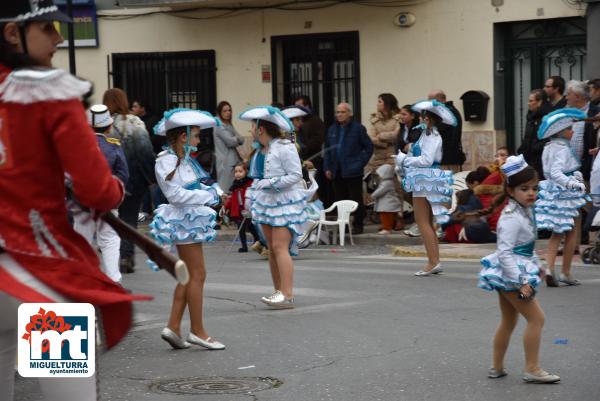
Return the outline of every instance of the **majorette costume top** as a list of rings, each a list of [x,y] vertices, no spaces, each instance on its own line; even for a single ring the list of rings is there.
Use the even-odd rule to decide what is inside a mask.
[[[453,181],[452,171],[439,169],[442,156],[442,139],[435,127],[428,130],[425,126],[418,141],[411,145],[407,155],[400,150],[396,158],[396,163],[399,173],[404,177],[402,183],[405,190],[412,193],[414,197],[424,197],[428,200],[437,223],[441,224],[449,221],[448,207],[451,202],[452,190],[451,186]],[[429,111],[441,117],[443,122],[453,126],[457,124],[455,116],[443,104],[435,100],[417,102],[413,107],[416,112]]]
[[[195,126],[201,129],[218,126],[218,121],[208,113],[189,109],[175,109],[164,113],[164,117],[154,129],[156,135],[166,135],[166,131],[173,128],[186,127],[188,144],[184,145],[185,155],[178,164],[179,158],[170,147],[159,154],[155,166],[155,171],[158,184],[169,203],[161,205],[155,210],[150,232],[154,239],[163,245],[173,246],[177,244],[184,244],[208,242],[215,239],[216,211],[209,206],[217,205],[223,192],[216,182],[202,168],[196,160],[188,155],[196,148],[189,145],[190,135],[190,127]],[[170,181],[166,176],[175,171]]]
[[[580,163],[566,138],[561,138],[556,135],[570,127],[575,120],[586,118],[586,114],[577,109],[559,109],[543,117],[538,133],[538,139],[552,138],[545,146],[542,155],[542,161],[545,180],[540,182],[540,190],[538,194],[538,199],[535,204],[536,221],[539,229],[546,229],[558,233],[563,233],[572,230],[574,226],[574,218],[578,216],[578,209],[584,205],[589,198],[586,194],[582,174],[578,171]]]
[[[478,287],[487,290],[517,291],[522,285],[527,284],[537,288],[541,280],[539,276],[542,266],[534,251],[537,230],[532,208],[525,208],[511,198],[503,210],[497,225],[497,251],[481,259],[482,269],[479,274]],[[522,155],[509,157],[506,162],[501,168],[508,177],[523,170],[527,165]]]
[[[302,225],[308,218],[305,209],[308,194],[302,183],[302,176],[300,159],[294,144],[289,139],[273,138],[270,143],[264,161],[263,178],[254,180],[250,193],[252,218],[255,223],[269,225],[275,227],[286,227],[291,231],[293,240],[303,233]],[[293,130],[292,122],[276,108],[265,106],[251,109],[240,114],[240,119],[248,121],[256,121],[257,130],[261,119],[272,122],[285,132],[289,132]],[[259,173],[261,167],[256,165],[251,168],[252,177]]]
[[[55,293],[73,302],[90,302],[101,311],[107,346],[112,347],[123,337],[129,328],[132,318],[131,300],[148,297],[132,296],[100,271],[97,255],[84,238],[74,231],[68,220],[65,202],[65,175],[71,181],[74,194],[81,204],[99,211],[107,211],[117,207],[124,195],[123,185],[112,176],[106,160],[100,151],[93,130],[89,127],[80,98],[91,89],[90,83],[78,79],[61,70],[51,69],[25,69],[12,72],[0,64],[0,249],[8,255],[0,267],[0,290],[25,302],[55,302],[50,293]],[[26,283],[25,277],[32,278],[51,290],[45,293],[36,290]]]

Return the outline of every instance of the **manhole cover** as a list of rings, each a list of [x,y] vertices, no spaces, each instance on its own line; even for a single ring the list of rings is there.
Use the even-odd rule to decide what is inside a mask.
[[[156,392],[163,393],[188,394],[231,394],[250,393],[275,388],[280,386],[284,383],[277,379],[269,377],[194,377],[190,378],[163,381],[157,382],[150,385],[150,389]]]

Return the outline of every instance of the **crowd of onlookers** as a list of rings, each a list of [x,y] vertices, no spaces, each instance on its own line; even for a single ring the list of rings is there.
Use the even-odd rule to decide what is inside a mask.
[[[411,218],[407,210],[412,196],[403,190],[394,170],[394,158],[398,151],[404,151],[419,139],[422,127],[419,114],[413,111],[409,103],[400,107],[395,95],[383,93],[378,96],[375,110],[364,125],[354,119],[352,106],[345,102],[336,106],[334,123],[329,128],[313,110],[311,99],[303,94],[292,101],[306,111],[306,116],[293,119],[296,130],[295,141],[305,168],[316,171],[315,178],[319,185],[318,196],[326,208],[337,200],[348,199],[356,201],[358,206],[353,219],[353,234],[361,234],[368,210],[372,220],[379,222],[381,235],[400,230],[411,236],[420,236],[417,226],[405,227],[405,218]],[[155,158],[165,144],[164,137],[151,134],[161,116],[152,112],[143,99],[135,99],[130,104],[124,91],[110,88],[102,99],[115,119],[110,135],[120,140],[130,171],[126,197],[119,209],[119,216],[134,227],[151,213],[154,208],[165,200],[155,183],[153,166]],[[497,148],[494,163],[469,172],[465,178],[467,188],[456,193],[456,202],[450,222],[438,228],[438,236],[449,242],[495,242],[495,229],[502,207],[492,207],[494,198],[503,191],[504,178],[499,168],[511,152],[505,147]],[[600,79],[567,82],[558,75],[547,78],[543,89],[535,89],[529,94],[527,120],[518,151],[543,179],[541,156],[546,140],[539,140],[536,135],[543,117],[552,111],[566,106],[583,110],[591,118],[600,113]],[[221,122],[219,127],[202,132],[202,141],[193,155],[225,192],[231,191],[235,180],[234,171],[248,156],[244,150],[252,148],[234,127],[232,105],[225,100],[217,105],[216,116]],[[432,90],[427,97],[445,104],[458,120],[457,126],[442,124],[438,128],[443,144],[442,169],[460,172],[466,156],[462,149],[462,121],[460,113],[441,90]],[[592,161],[598,150],[598,122],[577,122],[571,145],[582,165],[581,170],[585,179],[589,180]],[[120,264],[122,272],[132,272],[134,268],[133,243],[122,240]]]

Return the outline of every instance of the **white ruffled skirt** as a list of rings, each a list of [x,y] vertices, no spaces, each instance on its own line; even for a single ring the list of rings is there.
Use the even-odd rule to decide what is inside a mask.
[[[272,190],[255,190],[252,195],[252,207],[251,205],[252,218],[255,223],[268,225],[274,227],[287,227],[292,233],[294,237],[300,236],[303,232],[302,226],[308,219],[306,207],[307,199],[306,201],[307,190],[300,188],[292,188],[288,190],[279,192]]]
[[[452,199],[452,193],[453,173],[449,170],[444,170],[434,167],[428,167],[426,168],[406,168],[406,172],[402,182],[404,190],[408,192],[412,192],[412,197],[425,197],[431,205],[433,216],[438,224],[442,224],[448,222],[450,218],[449,213],[449,209]]]
[[[538,196],[534,206],[536,223],[538,229],[550,230],[556,233],[564,233],[572,230],[574,226],[574,220],[579,214],[578,209],[585,205],[590,198],[584,191],[574,190],[567,189],[551,180],[545,180],[540,182]]]
[[[162,245],[174,245],[181,244],[200,243],[212,241],[216,238],[216,233],[215,229],[217,213],[211,208],[204,206],[192,206],[178,207],[168,204],[162,204],[155,210],[155,214],[153,220],[149,226],[151,236]]]
[[[496,252],[481,259],[480,263],[484,265],[479,274],[478,287],[488,291],[498,290],[507,291],[517,291],[523,284],[519,281],[514,281],[510,279],[504,274],[504,270],[498,258]],[[530,257],[514,254],[520,273],[520,277],[525,278],[530,285],[534,288],[538,286],[541,282],[540,275],[541,265],[539,260],[536,255]]]

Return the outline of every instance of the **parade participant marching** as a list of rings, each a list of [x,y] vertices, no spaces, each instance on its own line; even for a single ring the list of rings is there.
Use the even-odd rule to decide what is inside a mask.
[[[415,144],[409,144],[408,154],[399,151],[395,161],[400,175],[404,177],[402,182],[404,190],[412,193],[415,219],[422,236],[428,259],[427,265],[421,270],[415,273],[416,276],[428,276],[442,272],[439,256],[439,244],[433,224],[432,216],[439,225],[449,221],[448,206],[451,201],[452,191],[452,171],[439,169],[442,156],[442,140],[437,130],[436,126],[443,122],[449,125],[456,125],[457,121],[453,113],[443,104],[435,100],[417,102],[412,109],[423,114],[423,131]]]
[[[485,290],[498,292],[501,320],[496,332],[493,343],[493,364],[488,373],[488,377],[494,379],[508,375],[504,367],[504,357],[510,341],[510,337],[517,323],[519,314],[527,319],[527,326],[524,332],[525,366],[523,380],[532,383],[553,383],[559,381],[560,377],[546,372],[539,366],[539,353],[542,330],[544,323],[544,314],[535,296],[535,289],[541,281],[542,266],[534,251],[537,230],[533,210],[538,188],[538,178],[535,169],[527,164],[522,155],[509,157],[501,168],[507,178],[505,194],[495,201],[495,205],[501,205],[507,196],[511,199],[503,210],[497,226],[497,251],[481,260],[483,267],[480,273],[478,286]]]
[[[120,283],[122,278],[119,268],[119,261],[120,237],[109,224],[101,220],[94,220],[89,212],[82,211],[78,208],[74,213],[74,229],[85,237],[91,245],[95,235],[98,246],[101,252],[102,264],[102,270],[114,281]],[[129,175],[128,168],[124,153],[118,140],[114,138],[108,138],[105,134],[109,132],[113,122],[110,113],[105,105],[100,104],[90,107],[87,113],[89,125],[96,131],[96,138],[99,146],[109,164],[114,175],[126,185]],[[112,213],[117,214],[116,208]]]
[[[94,210],[98,214],[118,207],[124,196],[124,185],[111,174],[108,164],[99,149],[92,129],[88,126],[81,100],[91,89],[91,84],[76,78],[61,70],[52,69],[52,58],[63,38],[55,29],[54,21],[71,21],[50,1],[11,0],[0,5],[0,141],[5,154],[0,161],[0,284],[0,401],[13,399],[17,342],[17,310],[21,302],[87,302],[95,305],[107,348],[115,346],[126,334],[132,322],[132,300],[144,298],[131,295],[101,272],[94,249],[69,225],[65,201],[65,175],[69,175],[74,195],[80,203]],[[86,378],[40,378],[40,386],[47,400],[80,401],[97,400],[96,376]]]
[[[220,197],[223,193],[216,183],[211,186],[203,184],[208,175],[190,154],[200,142],[200,129],[218,126],[218,121],[208,113],[189,109],[176,109],[165,112],[164,117],[154,129],[154,134],[166,136],[168,148],[159,154],[155,166],[156,178],[159,186],[169,203],[161,205],[155,210],[150,233],[160,244],[175,248],[179,256],[188,266],[190,277],[188,285],[178,284],[174,292],[172,307],[167,327],[162,330],[161,337],[175,349],[189,348],[191,343],[212,350],[222,350],[226,346],[208,336],[203,323],[203,294],[206,272],[202,243],[215,240],[216,212],[210,207],[220,204]],[[187,305],[189,310],[191,325],[186,341],[181,338],[181,322]]]
[[[555,272],[555,263],[559,245],[564,234],[564,243],[562,265],[559,281],[567,285],[580,285],[579,281],[573,278],[571,274],[571,265],[574,252],[577,244],[576,232],[580,224],[579,213],[578,209],[584,205],[589,198],[586,194],[582,174],[578,171],[580,164],[571,147],[570,140],[573,135],[572,126],[575,120],[581,120],[586,118],[586,114],[577,109],[557,109],[543,118],[538,133],[538,140],[551,139],[545,146],[542,155],[543,172],[547,180],[540,182],[540,191],[535,205],[536,221],[539,229],[544,229],[552,231],[552,235],[549,241],[546,259],[549,271],[546,277],[546,283],[548,287],[559,287]]]
[[[292,142],[282,138],[281,131],[290,132],[294,129],[290,120],[279,109],[268,106],[249,109],[240,115],[241,120],[252,121],[252,131],[265,151],[263,162],[263,166],[257,165],[261,161],[257,158],[254,168],[258,171],[263,171],[263,179],[255,180],[252,187],[251,209],[253,220],[261,225],[270,251],[269,262],[275,292],[269,296],[261,298],[262,302],[274,308],[294,308],[293,287],[293,263],[289,250],[291,244],[296,242],[298,236],[302,234],[300,227],[307,219],[305,208],[307,192],[303,187],[300,159],[296,148]]]

